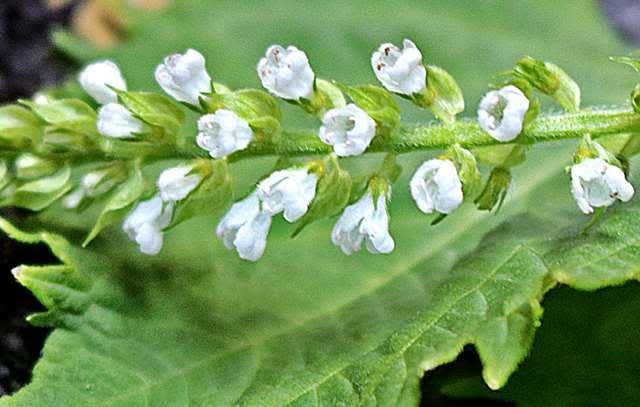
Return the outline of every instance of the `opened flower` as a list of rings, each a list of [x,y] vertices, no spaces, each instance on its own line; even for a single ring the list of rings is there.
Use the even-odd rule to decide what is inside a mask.
[[[260,209],[260,203],[257,194],[254,192],[247,198],[234,204],[218,225],[216,229],[217,236],[222,239],[226,248],[236,250],[240,258],[251,261],[257,261],[263,254],[266,247],[266,241],[271,223],[271,215],[265,212]]]
[[[332,232],[332,242],[342,250],[345,254],[349,255],[360,250],[363,240],[366,244],[367,250],[372,253],[389,253],[393,251],[395,244],[393,239],[389,232],[389,218],[386,206],[388,195],[380,194],[375,203],[372,191],[368,191],[357,202],[347,207],[335,225]]]
[[[273,45],[267,49],[265,56],[259,62],[257,66],[257,71],[263,85],[268,91],[281,98],[296,101],[302,98],[310,99],[313,93],[314,73],[310,66],[308,59],[305,53],[294,46],[289,46],[286,49],[279,45]]]
[[[145,254],[154,255],[160,252],[163,244],[163,229],[170,225],[173,209],[172,203],[164,203],[158,194],[152,198],[146,201],[140,202],[127,217],[123,224],[123,229],[130,239],[136,242],[139,246],[140,251]]]
[[[219,109],[213,114],[208,114],[201,117],[198,122],[198,134],[196,140],[198,146],[203,149],[208,151],[210,156],[214,158],[220,158],[228,155],[236,151],[245,149],[251,141],[253,136],[253,132],[247,122],[238,116],[232,111],[225,109]]]
[[[309,172],[307,168],[295,168],[293,169],[280,170],[274,172],[258,184],[257,193],[264,210],[272,215],[284,212],[284,218],[289,222],[294,222],[301,218],[306,212],[311,202],[315,196],[318,178],[316,174]]]
[[[422,55],[420,51],[410,39],[404,39],[402,50],[390,43],[384,43],[372,54],[371,63],[374,72],[377,78],[387,90],[392,92],[410,96],[416,93],[420,93],[425,89],[427,72],[422,60]]]
[[[594,212],[594,208],[610,206],[617,200],[625,202],[629,201],[634,195],[634,188],[626,179],[623,171],[619,168],[606,162],[606,161],[600,158],[587,158],[576,164],[571,167],[571,191],[579,207],[583,213],[589,214]]]
[[[202,94],[206,94],[212,91],[211,79],[206,70],[204,56],[197,51],[189,48],[184,54],[174,54],[165,58],[163,63],[156,68],[155,75],[155,79],[165,92],[177,100],[186,103],[197,106],[200,104],[200,98]]]
[[[362,154],[367,148],[375,135],[376,125],[375,121],[363,110],[354,104],[349,104],[344,107],[331,109],[324,115],[319,133],[320,139],[325,143],[333,146],[335,153],[339,156],[350,156]]]
[[[119,90],[127,90],[125,81],[117,65],[111,61],[107,60],[93,63],[85,67],[79,75],[78,80],[83,89],[100,104],[117,103],[117,93],[108,87],[110,86]]]
[[[410,184],[411,194],[416,203],[421,211],[428,214],[435,211],[444,214],[449,214],[460,206],[463,200],[462,184],[460,180],[455,166],[450,160],[442,159],[433,159],[425,162],[420,166],[412,178]]]
[[[133,138],[134,134],[142,132],[145,127],[144,123],[138,119],[134,117],[132,113],[125,107],[116,103],[109,103],[99,109],[96,126],[100,134],[104,136],[116,138]]]
[[[495,139],[502,142],[507,142],[516,138],[523,130],[524,119],[529,107],[529,100],[520,89],[512,85],[509,85],[498,90],[488,92],[483,98],[480,103],[478,111],[478,120],[480,127],[488,133]]]

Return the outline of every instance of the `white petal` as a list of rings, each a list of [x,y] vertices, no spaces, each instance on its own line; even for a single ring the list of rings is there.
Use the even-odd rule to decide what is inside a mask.
[[[434,210],[444,214],[449,214],[460,206],[463,200],[462,185],[454,165],[450,160],[433,159],[424,162],[418,169],[410,181],[410,188],[412,196],[421,211],[425,213],[432,213]]]
[[[267,213],[261,212],[250,221],[246,223],[239,229],[235,238],[233,244],[237,250],[239,257],[245,260],[256,261],[261,258],[266,247],[266,240],[271,224],[271,216]]]
[[[310,99],[313,92],[313,84],[315,76],[309,64],[308,59],[305,53],[293,46],[289,46],[286,50],[282,47],[278,45],[273,45],[266,50],[265,57],[260,60],[257,66],[257,71],[263,86],[270,92],[279,97],[290,100],[298,100],[302,98]]]
[[[232,111],[224,109],[219,109],[213,114],[208,114],[201,117],[198,122],[198,134],[196,140],[199,147],[208,151],[213,158],[220,158],[228,155],[232,153],[246,148],[252,139],[253,133],[248,123],[237,115]]]
[[[387,90],[400,94],[409,95],[422,92],[426,86],[426,69],[422,61],[422,54],[412,41],[404,39],[402,50],[390,43],[381,44],[377,51],[373,53],[371,60],[372,67],[377,78]]]
[[[133,116],[124,106],[116,103],[108,103],[100,108],[98,112],[97,125],[98,132],[104,136],[116,138],[133,138],[135,133],[141,133],[144,129],[144,124]]]
[[[211,79],[206,69],[204,56],[195,50],[189,49],[183,54],[174,54],[165,58],[163,63],[156,68],[155,75],[155,79],[165,92],[176,100],[198,106],[201,94],[211,92]]]
[[[375,135],[376,123],[366,112],[353,103],[343,107],[331,109],[324,114],[319,134],[321,140],[327,144],[334,146],[335,153],[340,156],[352,156],[362,154],[369,145]]]
[[[185,198],[198,186],[202,179],[202,175],[196,174],[188,175],[192,170],[194,166],[188,165],[170,168],[163,171],[158,178],[157,184],[162,200],[166,202],[176,202]]]
[[[513,140],[522,132],[524,119],[530,104],[528,99],[521,90],[511,84],[496,91],[488,92],[481,101],[478,110],[478,120],[480,127],[488,133],[495,139],[502,142],[507,142]]]
[[[126,84],[117,65],[111,61],[106,60],[93,63],[84,68],[78,76],[78,80],[83,89],[99,103],[104,104],[117,102],[117,94],[111,89],[108,86],[121,90],[127,90]]]
[[[273,215],[277,214],[284,211],[284,216],[287,221],[294,222],[306,213],[309,205],[315,196],[315,192],[317,183],[317,177],[314,173],[309,173],[306,168],[299,168],[276,171],[258,184],[257,190],[258,196],[262,204],[263,209]]]

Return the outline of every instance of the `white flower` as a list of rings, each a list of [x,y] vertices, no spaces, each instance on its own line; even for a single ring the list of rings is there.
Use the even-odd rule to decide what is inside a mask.
[[[93,63],[85,67],[79,75],[78,80],[83,89],[99,103],[102,104],[113,103],[117,101],[117,94],[111,89],[107,85],[120,90],[127,90],[126,84],[117,65],[111,61],[106,60]]]
[[[571,167],[571,191],[579,207],[583,213],[589,214],[594,212],[594,207],[610,206],[618,199],[624,202],[628,201],[634,196],[634,188],[626,179],[622,170],[614,165],[609,164],[601,158],[589,158]]]
[[[323,142],[333,146],[335,151],[338,156],[350,156],[362,154],[367,148],[375,135],[376,123],[366,112],[353,103],[346,106],[332,109],[326,112],[322,120],[322,125],[319,132],[319,136]]]
[[[131,240],[135,241],[139,246],[140,251],[145,254],[153,255],[159,253],[163,244],[163,229],[170,225],[173,209],[173,204],[163,202],[159,195],[157,195],[146,201],[140,202],[127,217],[123,224],[123,229],[127,234]]]
[[[260,210],[260,203],[256,193],[254,192],[247,198],[234,204],[218,225],[216,229],[217,236],[222,239],[226,248],[231,249],[236,249],[240,258],[245,260],[256,261],[262,256],[266,247],[266,241],[271,223],[271,214]]]
[[[529,100],[520,89],[512,85],[509,85],[498,90],[488,92],[483,98],[480,103],[478,111],[478,120],[481,128],[491,135],[495,139],[502,142],[507,142],[513,140],[522,132],[524,119],[529,107]]]
[[[145,126],[141,121],[133,116],[131,112],[121,105],[116,103],[110,103],[101,107],[98,112],[97,123],[97,128],[100,134],[108,137],[119,138],[133,138],[135,133],[139,133],[143,131]]]
[[[211,79],[206,70],[204,56],[197,51],[189,48],[184,54],[174,54],[165,58],[163,63],[156,68],[155,75],[155,79],[165,92],[177,100],[183,102],[198,106],[201,93],[211,93]]]
[[[371,61],[372,67],[377,78],[387,90],[392,92],[411,96],[409,95],[422,92],[426,86],[426,69],[422,61],[422,55],[420,51],[412,41],[404,39],[402,50],[390,43],[383,44],[372,54]]]
[[[349,255],[360,250],[362,241],[365,240],[368,251],[372,253],[389,253],[394,250],[395,245],[394,241],[389,232],[389,219],[386,206],[386,198],[383,193],[378,196],[375,206],[371,191],[367,191],[366,194],[355,203],[347,207],[335,225],[332,232],[332,241],[335,245],[340,247],[345,254]]]
[[[78,207],[85,198],[95,198],[109,191],[117,185],[122,179],[110,177],[112,173],[107,169],[102,170],[98,170],[87,173],[81,179],[78,187],[70,193],[66,195],[62,202],[63,207],[67,209],[74,209]]]
[[[314,173],[309,173],[306,168],[300,168],[298,169],[290,169],[275,171],[259,183],[257,189],[258,196],[262,204],[262,208],[267,212],[274,215],[284,211],[284,218],[289,222],[294,222],[303,216],[307,210],[316,193],[317,177]]]
[[[423,163],[418,169],[410,181],[410,188],[412,196],[421,211],[425,213],[432,213],[434,210],[443,214],[448,214],[460,206],[463,200],[462,185],[455,167],[451,160],[432,159]]]
[[[160,175],[157,181],[157,185],[161,199],[165,202],[177,202],[187,197],[199,184],[202,180],[202,176],[198,174],[187,175],[192,171],[193,166],[188,165],[186,166],[181,166],[165,169]]]
[[[253,133],[247,122],[238,116],[232,111],[224,109],[219,109],[213,114],[208,114],[201,117],[198,122],[198,134],[196,140],[198,146],[203,149],[209,151],[210,156],[214,158],[220,158],[228,155],[232,153],[246,148],[252,139]]]
[[[273,45],[267,49],[265,56],[259,62],[257,66],[257,71],[263,86],[265,88],[275,95],[284,99],[295,100],[302,98],[311,99],[313,91],[314,73],[311,68],[307,57],[305,53],[294,46],[290,46],[285,49],[279,45]]]

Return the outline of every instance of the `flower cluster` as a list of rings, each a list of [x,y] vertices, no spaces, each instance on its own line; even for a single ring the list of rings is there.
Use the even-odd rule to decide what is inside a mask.
[[[390,43],[381,44],[371,55],[371,69],[382,86],[349,86],[317,77],[305,52],[294,46],[271,45],[257,64],[257,74],[266,91],[251,89],[233,90],[213,81],[207,70],[205,57],[195,49],[166,57],[155,69],[155,79],[166,94],[129,91],[118,66],[109,60],[90,64],[78,75],[78,81],[95,102],[94,107],[76,99],[51,100],[47,97],[24,103],[35,115],[16,105],[0,111],[11,118],[4,122],[20,124],[9,137],[0,137],[2,145],[19,152],[11,165],[0,159],[0,203],[41,210],[59,198],[66,209],[81,210],[105,197],[110,198],[87,242],[113,219],[128,211],[121,228],[144,254],[159,254],[166,231],[196,215],[231,205],[214,231],[228,249],[234,249],[243,260],[256,261],[264,255],[273,218],[281,214],[286,222],[299,224],[294,235],[311,222],[337,215],[330,240],[348,256],[361,250],[363,242],[370,253],[391,253],[395,247],[388,210],[392,187],[401,172],[395,154],[417,146],[418,141],[404,138],[407,129],[400,129],[401,110],[393,95],[409,100],[418,108],[429,109],[442,123],[441,132],[454,132],[456,115],[464,109],[464,101],[457,83],[442,67],[426,64],[422,53],[414,42],[405,38],[401,48]],[[477,109],[476,144],[451,141],[440,154],[421,163],[409,181],[409,191],[420,212],[430,215],[435,225],[470,200],[481,210],[499,210],[511,187],[511,169],[525,159],[531,130],[530,123],[536,119],[540,103],[537,96],[550,96],[568,112],[579,110],[580,89],[563,70],[553,64],[524,56],[499,84],[483,97]],[[627,179],[628,161],[619,151],[616,156],[585,133],[577,149],[570,172],[570,189],[580,210],[588,215],[619,201],[630,201],[635,191]],[[231,204],[233,190],[228,167],[235,160],[266,151],[281,156],[276,169],[264,177],[244,198]],[[314,115],[319,120],[312,140],[297,139],[282,130],[278,97]],[[368,151],[387,152],[384,163],[355,179],[339,164],[347,157],[360,156]],[[143,166],[158,157],[183,160],[160,173],[153,186],[146,186]],[[82,174],[74,186],[70,165],[75,157],[102,155],[104,162]],[[196,136],[190,137],[181,130],[186,118],[182,106],[196,112],[199,118],[190,125]],[[327,155],[307,161],[296,160],[293,154],[320,153]],[[483,183],[482,164],[490,168]],[[36,155],[28,147],[39,142]],[[46,122],[44,130],[33,123]],[[476,149],[478,139],[485,147]],[[64,160],[54,160],[62,152]]]

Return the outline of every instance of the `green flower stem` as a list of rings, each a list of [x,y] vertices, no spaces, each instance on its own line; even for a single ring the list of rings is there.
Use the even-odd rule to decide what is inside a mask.
[[[540,117],[530,124],[522,135],[517,139],[519,143],[533,144],[564,139],[580,138],[585,134],[590,134],[594,138],[606,135],[633,132],[640,132],[640,114],[627,110],[595,110]],[[400,128],[387,137],[376,138],[367,152],[386,152],[405,153],[426,150],[443,150],[455,144],[468,148],[488,146],[501,144],[483,131],[475,121],[463,120],[447,126],[442,124],[420,125]],[[333,148],[321,142],[315,130],[284,132],[276,142],[253,143],[249,148],[232,156],[233,160],[237,160],[262,155],[293,156],[324,154],[331,152]]]
[[[608,110],[584,110],[580,112],[546,116],[540,117],[533,121],[517,139],[518,143],[531,144],[566,139],[580,138],[587,133],[594,138],[607,135],[635,132],[640,133],[640,115],[630,110]],[[466,148],[482,147],[502,144],[491,137],[478,126],[477,122],[470,120],[461,120],[450,125],[436,124],[408,126],[402,126],[386,137],[377,137],[367,151],[367,153],[383,152],[400,154],[417,151],[436,150],[444,150],[456,144]],[[131,142],[111,139],[104,142],[100,150],[70,159],[75,162],[86,162],[119,159],[132,159],[143,156],[146,162],[170,159],[187,159],[208,157],[207,152],[197,147],[191,139],[184,140],[178,145],[146,143],[139,143],[136,148],[132,148]],[[260,141],[252,143],[247,149],[234,154],[230,158],[231,162],[258,156],[288,156],[286,157],[326,154],[332,152],[332,147],[323,143],[317,135],[317,129],[311,130],[285,131],[273,141]]]

